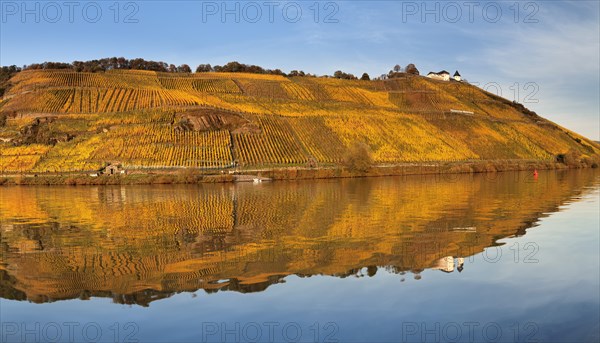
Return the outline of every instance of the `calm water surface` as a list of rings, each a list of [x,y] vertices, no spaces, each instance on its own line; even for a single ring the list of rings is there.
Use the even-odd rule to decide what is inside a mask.
[[[226,341],[299,342],[477,342],[600,341],[600,173],[594,170],[541,172],[537,180],[527,173],[395,177],[367,179],[228,185],[88,187],[0,187],[0,341],[207,342]]]

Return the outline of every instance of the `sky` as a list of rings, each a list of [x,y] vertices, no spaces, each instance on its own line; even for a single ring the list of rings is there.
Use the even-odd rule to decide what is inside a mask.
[[[544,117],[594,140],[600,140],[600,2],[595,1],[320,1],[15,1],[0,0],[0,65],[22,65],[47,61],[69,62],[116,56],[163,61],[178,65],[186,63],[194,69],[199,64],[222,65],[232,60],[287,72],[295,69],[321,75],[340,70],[360,76],[365,71],[372,77],[386,73],[396,64],[403,66],[413,62],[422,74],[432,71],[448,70],[452,75],[457,70],[470,82],[511,100],[516,100]]]

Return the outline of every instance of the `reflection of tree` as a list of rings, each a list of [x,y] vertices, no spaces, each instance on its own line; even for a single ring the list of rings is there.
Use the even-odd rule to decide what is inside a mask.
[[[8,274],[8,272],[0,269],[0,297],[5,299],[12,300],[27,300],[27,294],[21,290],[17,289],[17,282],[16,278]]]
[[[0,224],[3,228],[0,247],[1,251],[0,289],[3,298],[42,302],[60,299],[87,299],[93,296],[112,297],[116,303],[148,305],[152,301],[183,291],[203,289],[208,293],[224,290],[247,292],[264,291],[271,284],[283,282],[285,276],[293,274],[303,277],[326,275],[341,277],[374,277],[380,269],[397,275],[402,282],[409,271],[418,280],[423,270],[432,268],[463,271],[465,257],[477,254],[500,238],[524,233],[543,215],[557,210],[562,203],[589,190],[594,181],[594,173],[570,172],[565,174],[549,172],[544,183],[523,182],[518,184],[505,173],[492,183],[479,176],[461,176],[451,182],[429,177],[341,180],[262,185],[202,186],[71,188],[6,188],[0,195]]]

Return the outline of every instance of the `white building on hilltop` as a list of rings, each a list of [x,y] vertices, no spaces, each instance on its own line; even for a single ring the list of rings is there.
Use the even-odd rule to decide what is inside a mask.
[[[451,78],[449,72],[443,70],[439,72],[428,72],[427,77],[432,79],[444,81],[448,81],[452,80],[460,82],[462,82],[462,78],[460,74],[457,70]]]
[[[455,81],[461,82],[462,80],[461,76],[458,71],[458,70],[454,73],[453,77]]]
[[[450,79],[450,75],[448,71],[442,70],[442,71],[435,73],[437,72],[429,72],[427,75],[427,77],[438,80],[447,81],[451,80]]]

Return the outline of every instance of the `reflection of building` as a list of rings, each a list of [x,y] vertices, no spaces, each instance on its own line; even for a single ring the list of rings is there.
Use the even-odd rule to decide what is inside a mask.
[[[457,260],[457,271],[461,273],[464,268],[464,258],[460,257]]]
[[[453,256],[446,256],[436,261],[436,264],[430,269],[445,271],[443,272],[450,273],[454,271],[455,264],[455,260]],[[464,268],[464,258],[460,257],[456,259],[456,270],[461,273]]]
[[[454,258],[451,256],[446,256],[436,261],[436,264],[431,268],[443,271],[449,273],[454,271]]]
[[[477,230],[475,226],[470,226],[472,227],[455,227],[451,229],[451,231],[458,232],[476,232]]]

